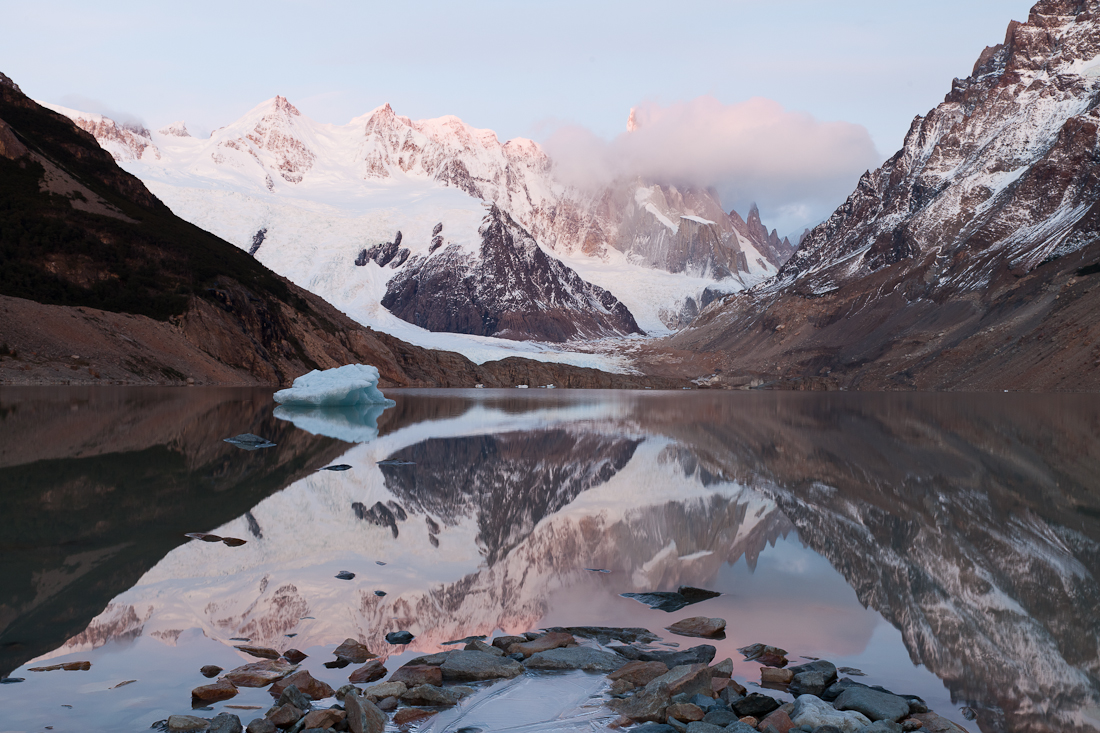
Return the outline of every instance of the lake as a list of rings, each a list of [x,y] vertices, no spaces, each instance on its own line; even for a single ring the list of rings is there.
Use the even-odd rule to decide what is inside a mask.
[[[1100,395],[584,391],[552,390],[387,390],[397,407],[307,412],[275,411],[270,389],[163,388],[1,388],[0,393],[0,485],[5,531],[0,538],[0,678],[0,731],[139,731],[173,714],[191,714],[190,689],[211,682],[198,673],[203,664],[229,669],[257,660],[233,647],[243,643],[306,652],[303,668],[338,689],[352,670],[323,667],[344,638],[359,639],[394,669],[413,657],[452,648],[443,642],[562,626],[645,627],[662,637],[655,647],[674,650],[708,642],[734,661],[734,679],[783,703],[793,699],[782,689],[760,688],[760,664],[743,660],[737,649],[757,642],[784,648],[792,664],[825,658],[859,681],[922,697],[934,711],[972,731],[1098,731],[1100,715]],[[603,677],[581,674],[523,676],[423,725],[421,730],[600,730],[616,716],[601,708]],[[619,594],[675,590],[684,585],[722,594],[670,613]],[[196,715],[233,712],[246,724],[272,704],[265,689],[241,689],[241,694]],[[725,638],[711,641],[673,635],[664,628],[692,615],[726,619]],[[248,450],[223,440],[246,432],[268,439],[275,446]],[[246,541],[235,546],[186,538],[197,531]],[[89,661],[88,671],[28,670],[73,661]],[[390,645],[384,635],[402,629],[416,636],[409,645]]]

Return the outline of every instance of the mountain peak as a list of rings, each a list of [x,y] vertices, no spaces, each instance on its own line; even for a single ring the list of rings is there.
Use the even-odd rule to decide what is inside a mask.
[[[18,92],[22,93],[20,89],[16,83],[0,71],[0,85],[6,86],[13,89]]]
[[[184,137],[191,137],[187,129],[184,121],[176,121],[160,129],[159,134],[167,136]]]
[[[301,116],[299,110],[284,97],[278,95],[274,98],[272,106],[275,110],[291,116]]]

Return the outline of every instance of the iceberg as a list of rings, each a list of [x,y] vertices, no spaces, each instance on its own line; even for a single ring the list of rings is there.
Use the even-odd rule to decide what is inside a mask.
[[[359,364],[351,364],[332,369],[312,371],[294,380],[293,385],[274,394],[274,401],[287,406],[319,407],[350,406],[368,404],[395,406],[395,402],[386,398],[377,387],[380,375],[376,367]]]
[[[334,438],[349,443],[366,443],[378,437],[377,418],[388,408],[396,403],[387,399],[385,403],[361,403],[356,405],[319,407],[294,404],[282,405],[275,408],[274,415],[278,419],[291,422],[298,428],[315,435],[321,435]]]

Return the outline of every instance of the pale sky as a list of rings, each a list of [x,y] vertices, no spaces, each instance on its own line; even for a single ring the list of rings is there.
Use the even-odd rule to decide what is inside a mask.
[[[622,132],[632,106],[670,107],[706,96],[732,107],[760,96],[821,122],[842,122],[865,127],[880,161],[898,149],[913,117],[941,103],[954,77],[967,77],[983,47],[1001,42],[1010,19],[1025,21],[1033,0],[864,0],[588,1],[344,2],[334,0],[242,2],[76,2],[0,0],[0,15],[9,29],[0,48],[0,68],[35,99],[137,119],[154,129],[182,118],[194,132],[205,132],[231,122],[263,100],[282,93],[313,120],[341,124],[388,101],[398,113],[416,119],[455,114],[473,126],[496,130],[501,141],[522,135],[543,142],[563,126],[584,128],[608,142]],[[802,218],[824,216],[844,198],[830,188]],[[769,205],[782,233],[802,224],[773,197]],[[744,208],[742,200],[723,202]]]

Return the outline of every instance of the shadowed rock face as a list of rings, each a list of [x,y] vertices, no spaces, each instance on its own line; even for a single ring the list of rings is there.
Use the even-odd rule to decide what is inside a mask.
[[[429,330],[526,340],[531,339],[555,342],[641,332],[629,310],[610,293],[581,279],[574,271],[546,254],[520,226],[494,205],[481,227],[482,245],[477,256],[454,244],[438,253],[412,257],[389,283],[382,305],[402,319]]]

